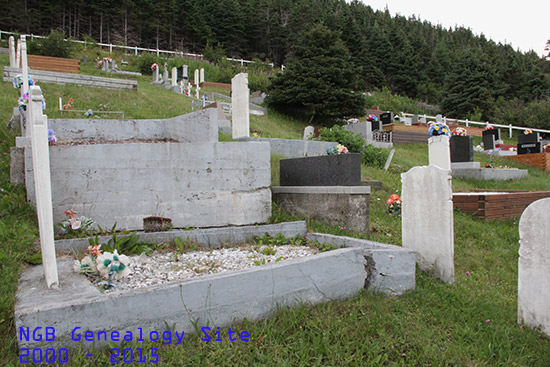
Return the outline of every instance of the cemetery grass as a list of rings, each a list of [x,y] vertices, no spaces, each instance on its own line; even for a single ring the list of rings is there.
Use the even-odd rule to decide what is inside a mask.
[[[517,323],[517,299],[518,221],[484,222],[457,211],[455,215],[455,285],[448,285],[437,280],[429,274],[418,271],[416,289],[397,298],[363,291],[349,300],[331,302],[315,306],[306,305],[277,311],[274,316],[259,322],[244,321],[232,326],[233,331],[249,330],[250,342],[203,342],[200,335],[191,335],[179,346],[156,343],[138,343],[133,348],[159,348],[160,366],[246,366],[251,365],[282,366],[550,366],[550,343],[549,338]],[[14,145],[14,134],[6,129],[5,123],[9,118],[18,93],[9,84],[2,82],[0,97],[0,166],[0,339],[0,365],[14,366],[19,364],[13,311],[18,275],[36,253],[31,243],[39,238],[34,211],[26,204],[24,188],[9,185],[9,147]],[[428,164],[426,144],[397,145],[393,163],[388,171],[362,166],[362,177],[383,181],[383,189],[371,194],[371,240],[401,245],[401,218],[387,216],[385,201],[393,193],[400,193],[400,174],[417,165]],[[506,182],[453,180],[454,190],[489,189],[549,189],[550,174],[529,167],[529,179]],[[89,358],[84,350],[71,353],[70,366],[87,366],[110,365],[109,352],[105,350]],[[351,232],[341,227],[331,227],[308,220],[309,230],[367,238],[364,234]],[[263,119],[259,118],[252,126],[263,133],[279,137]],[[283,117],[277,118],[282,130],[287,126],[293,137],[301,137],[297,123],[286,124]],[[299,219],[287,215],[274,207],[273,222]],[[129,115],[150,118],[156,110],[134,111],[130,104]],[[158,93],[170,99],[177,95],[158,87]],[[489,160],[486,156],[476,153],[475,159],[484,163]],[[81,91],[81,93],[103,94],[108,91]],[[155,109],[166,110],[165,100]],[[135,100],[136,92],[125,92]],[[177,324],[169,327],[181,332]],[[47,102],[55,108],[56,101]],[[280,157],[273,157],[272,162],[277,162]],[[275,172],[272,180],[279,180]],[[66,93],[65,86],[58,91]],[[132,346],[124,343],[121,348]]]

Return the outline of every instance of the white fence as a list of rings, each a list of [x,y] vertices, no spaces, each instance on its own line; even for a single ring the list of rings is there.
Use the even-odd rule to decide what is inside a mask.
[[[119,48],[132,51],[137,57],[138,52],[150,52],[155,53],[158,57],[162,54],[169,56],[180,57],[189,57],[197,59],[203,60],[204,56],[205,55],[201,54],[185,53],[181,51],[174,51],[155,49],[138,47],[136,46],[126,46],[102,43],[95,43],[77,40],[65,40],[82,44],[92,44],[97,45],[102,47],[106,47],[109,49],[109,53],[113,53],[113,48]],[[241,59],[225,58],[230,61],[239,62],[243,67],[246,62],[248,64],[257,62]],[[0,30],[0,39],[2,38],[2,34],[18,36],[20,35],[19,33],[9,32],[4,31]],[[31,38],[32,41],[35,38],[45,38],[47,37],[30,34],[31,35],[24,35]],[[273,63],[268,64],[272,67],[274,67]]]
[[[505,128],[509,130],[509,138],[512,138],[513,134],[513,130],[519,130],[521,131],[526,130],[530,130],[534,132],[537,132],[550,134],[550,130],[538,129],[531,128],[527,127],[522,127],[514,126],[511,124],[507,125],[495,124],[488,122],[482,122],[466,120],[448,118],[443,116],[443,123],[451,122],[462,123],[467,127],[471,124],[472,125],[481,125],[486,127],[490,126],[502,128]],[[422,121],[426,123],[430,120],[435,120],[438,118],[435,116],[423,115],[419,115],[408,113],[401,112],[401,115],[407,117],[418,116]]]

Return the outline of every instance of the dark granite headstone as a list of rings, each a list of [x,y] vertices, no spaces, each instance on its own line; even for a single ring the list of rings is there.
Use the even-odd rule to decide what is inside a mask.
[[[473,162],[473,140],[472,136],[452,136],[450,142],[451,162]]]
[[[388,112],[380,114],[380,120],[383,125],[390,124],[394,123],[393,122],[393,112]]]
[[[522,143],[518,144],[517,155],[523,154],[529,154],[542,153],[542,146],[541,142],[530,142],[526,143]]]
[[[484,138],[487,135],[494,135],[494,139],[495,141],[500,140],[501,136],[500,133],[500,129],[491,129],[487,130],[484,130],[482,133]]]
[[[372,131],[380,131],[381,129],[381,122],[378,120],[374,120],[376,121],[372,121]]]
[[[528,134],[520,133],[518,135],[518,145],[524,143],[536,143],[540,141],[540,138],[539,133],[532,133]]]
[[[484,130],[483,139],[484,150],[491,150],[495,149],[495,135],[493,134],[485,134],[485,132]]]
[[[280,160],[280,186],[361,186],[361,155],[358,153],[348,153],[347,154],[320,156],[285,159]]]

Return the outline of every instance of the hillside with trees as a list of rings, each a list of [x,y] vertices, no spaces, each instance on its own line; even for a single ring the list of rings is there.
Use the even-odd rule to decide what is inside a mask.
[[[447,29],[413,17],[391,16],[388,11],[375,11],[360,1],[328,0],[215,0],[200,2],[185,0],[126,0],[119,2],[104,0],[76,1],[67,3],[57,1],[43,2],[28,0],[23,4],[8,0],[0,19],[0,30],[39,34],[48,34],[53,29],[63,32],[67,37],[111,43],[180,50],[190,52],[204,52],[207,46],[218,45],[226,56],[268,60],[278,65],[291,64],[295,49],[303,35],[317,24],[321,24],[336,33],[349,54],[349,67],[355,75],[354,87],[362,91],[373,91],[387,88],[394,93],[437,105],[445,115],[461,118],[482,119],[505,123],[524,124],[528,120],[532,127],[550,128],[550,123],[546,117],[550,115],[550,62],[533,52],[522,53],[507,45],[498,44],[465,28]],[[337,73],[335,64],[330,72]]]

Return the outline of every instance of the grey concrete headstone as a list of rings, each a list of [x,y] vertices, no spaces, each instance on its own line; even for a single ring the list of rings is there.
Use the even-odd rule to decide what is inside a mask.
[[[445,170],[435,166],[425,166],[421,167],[414,167],[406,173],[401,174],[402,184],[402,246],[418,252],[417,261],[421,270],[433,270],[434,274],[442,280],[449,283],[454,283],[454,241],[453,218],[453,208],[450,170]]]
[[[550,241],[550,198],[544,198],[529,205],[522,214],[519,224],[520,243],[519,256],[518,283],[518,323],[523,323],[532,328],[538,328],[546,334],[550,336]]]

